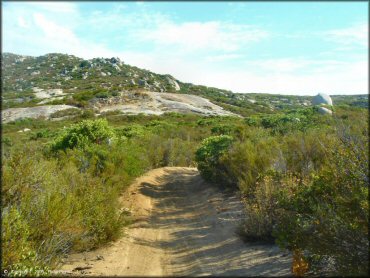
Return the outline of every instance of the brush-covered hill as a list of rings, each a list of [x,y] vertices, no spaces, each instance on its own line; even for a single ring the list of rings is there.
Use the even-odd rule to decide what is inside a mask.
[[[116,108],[124,112],[131,113],[135,112],[136,107],[129,106],[122,109],[122,104],[140,103],[138,113],[159,114],[163,112],[186,112],[210,115],[232,115],[227,111],[244,116],[263,113],[272,113],[287,109],[293,109],[311,105],[312,96],[304,96],[275,95],[265,94],[243,94],[221,89],[181,82],[169,74],[164,75],[154,73],[150,71],[126,64],[118,58],[96,58],[87,60],[71,55],[52,53],[37,57],[18,55],[10,53],[2,53],[2,79],[3,83],[2,100],[2,109],[31,107],[43,105],[59,105],[87,109],[98,109],[98,112],[112,110]],[[368,100],[367,95],[358,95],[356,96],[333,96],[334,103],[364,107],[368,107]],[[200,98],[181,99],[174,100],[173,96],[167,94],[167,98],[163,99],[161,93],[195,95],[208,99],[210,103]],[[176,102],[168,105],[169,101]],[[154,101],[144,101],[149,99]]]

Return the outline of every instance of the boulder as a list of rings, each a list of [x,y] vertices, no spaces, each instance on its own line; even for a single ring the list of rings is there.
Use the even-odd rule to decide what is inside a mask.
[[[112,57],[110,60],[111,63],[113,64],[117,64],[121,63],[120,59],[117,57]]]
[[[140,86],[144,86],[148,85],[146,81],[142,79],[139,79],[138,82],[139,87]]]
[[[323,115],[332,115],[333,112],[330,110],[324,107],[319,107],[318,112]]]
[[[181,90],[180,89],[180,87],[178,83],[172,78],[168,76],[166,78],[169,84],[177,91]]]
[[[120,72],[121,71],[120,67],[116,64],[111,65],[118,71]]]
[[[330,96],[322,93],[320,93],[314,97],[312,101],[312,104],[315,105],[320,105],[325,104],[323,105],[328,105],[332,106],[333,105],[332,100]]]
[[[19,130],[18,133],[27,132],[32,130],[28,128],[26,128],[22,129],[24,130]]]

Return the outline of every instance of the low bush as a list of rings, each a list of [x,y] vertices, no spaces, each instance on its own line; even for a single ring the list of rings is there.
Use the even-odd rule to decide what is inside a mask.
[[[68,109],[62,110],[55,112],[49,116],[52,118],[57,118],[69,116],[74,116],[82,114],[80,113],[82,112],[78,109],[74,108],[70,108]]]
[[[242,193],[246,211],[246,218],[239,231],[243,238],[250,241],[271,241],[275,239],[280,246],[292,250],[294,254],[293,270],[301,274],[306,271],[313,275],[366,275],[368,271],[368,187],[369,183],[368,166],[368,143],[366,122],[357,121],[355,126],[329,119],[315,121],[318,126],[305,125],[303,129],[291,126],[285,131],[284,117],[267,116],[259,122],[251,118],[247,120],[249,129],[243,131],[237,140],[222,136],[206,138],[196,153],[198,168],[205,179],[220,182],[226,185],[236,184]],[[267,133],[257,127],[260,123]],[[306,111],[309,118],[314,115]],[[332,126],[326,127],[329,122]]]
[[[104,119],[99,119],[97,120],[86,120],[79,123],[71,126],[64,131],[62,133],[56,140],[52,143],[51,148],[52,151],[65,150],[68,148],[72,149],[76,147],[83,148],[94,143],[95,144],[101,144],[110,140],[114,137],[114,133],[113,129],[108,126],[108,122]]]
[[[195,159],[197,163],[197,166],[203,178],[209,181],[218,182],[224,181],[223,177],[222,168],[220,161],[221,156],[226,152],[231,145],[233,141],[232,137],[228,135],[221,135],[217,136],[212,136],[207,138],[202,142],[201,146],[197,149]]]
[[[325,159],[327,163],[306,181],[298,183],[294,188],[294,194],[283,193],[280,198],[281,205],[286,212],[277,227],[275,235],[282,246],[292,249],[305,250],[305,259],[309,261],[311,274],[323,273],[329,275],[366,275],[368,271],[368,250],[369,246],[368,235],[368,187],[369,183],[368,172],[368,157],[367,150],[368,142],[367,138],[352,134],[345,133],[337,135],[330,143],[325,145]]]

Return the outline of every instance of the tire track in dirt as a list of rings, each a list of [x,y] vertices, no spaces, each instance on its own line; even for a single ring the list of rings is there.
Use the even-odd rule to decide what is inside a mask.
[[[121,202],[123,207],[130,208],[136,221],[125,230],[125,236],[103,248],[88,252],[71,255],[60,270],[74,275],[135,276],[202,276],[206,275],[227,276],[281,276],[290,275],[291,256],[284,252],[274,245],[245,243],[235,233],[240,221],[244,217],[243,204],[235,193],[222,191],[216,187],[204,182],[196,168],[176,167],[166,167],[150,171],[136,180],[134,184],[122,195]],[[72,271],[80,266],[80,271]]]

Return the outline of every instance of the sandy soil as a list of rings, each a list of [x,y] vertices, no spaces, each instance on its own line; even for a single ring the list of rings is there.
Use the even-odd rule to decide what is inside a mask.
[[[280,251],[277,246],[254,243],[245,243],[237,236],[235,232],[243,215],[243,207],[238,196],[233,193],[223,191],[204,182],[195,168],[170,167],[152,170],[138,179],[121,197],[122,208],[131,208],[135,220],[134,224],[125,229],[123,237],[103,248],[89,252],[70,255],[61,269],[62,273],[75,275],[134,276],[202,276],[206,275],[227,276],[281,276],[290,275],[291,257],[288,253]]]

